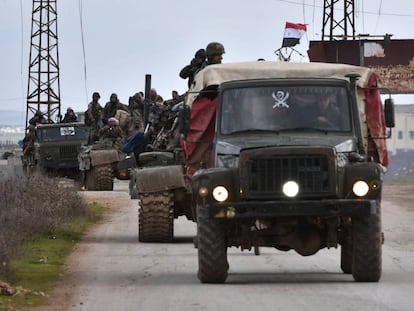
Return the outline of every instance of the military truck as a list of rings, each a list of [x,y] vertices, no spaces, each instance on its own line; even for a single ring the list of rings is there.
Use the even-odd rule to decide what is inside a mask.
[[[190,210],[197,223],[198,277],[202,283],[224,283],[228,274],[227,247],[239,247],[244,250],[272,247],[282,251],[294,250],[302,256],[310,256],[325,248],[341,248],[340,267],[345,274],[351,274],[357,282],[378,282],[382,272],[381,251],[384,238],[381,228],[381,197],[383,176],[388,164],[386,127],[394,127],[393,101],[386,98],[384,109],[381,101],[378,75],[368,68],[339,64],[309,63],[282,63],[263,61],[259,62],[210,65],[198,73],[186,101],[191,110],[189,131],[184,127],[182,146],[185,163],[185,174],[178,165],[175,172],[168,167],[145,172],[145,180],[151,180],[151,189],[158,191],[158,195],[144,203],[145,209],[153,211],[154,215],[161,209],[159,219],[167,219],[177,202],[185,210]],[[148,227],[156,228],[156,216]]]
[[[84,184],[85,190],[96,191],[112,191],[114,187],[114,179],[127,180],[130,178],[130,172],[133,167],[135,167],[135,157],[122,153],[119,149],[119,147],[114,144],[113,141],[104,139],[93,143],[93,144],[83,146],[78,156],[78,166],[83,175]]]
[[[159,119],[165,119],[159,124],[160,128],[153,140],[148,144],[146,149],[137,156],[137,167],[131,171],[130,190],[131,199],[139,199],[139,222],[138,220],[139,241],[144,242],[172,242],[174,234],[174,220],[180,216],[184,216],[190,220],[194,220],[191,205],[187,204],[191,201],[191,190],[184,180],[185,171],[182,150],[179,143],[179,137],[178,117],[184,104],[178,103],[170,109],[164,111]]]
[[[82,146],[87,144],[89,136],[89,128],[83,124],[79,123],[59,123],[57,124],[42,124],[35,127],[31,126],[29,138],[31,134],[30,142],[26,149],[31,149],[22,157],[23,162],[23,166],[30,170],[31,168],[40,170],[45,173],[51,174],[62,177],[67,177],[80,181],[80,172],[78,166],[78,162],[77,158]]]
[[[383,177],[388,163],[386,144],[386,127],[394,127],[393,103],[391,99],[385,100],[385,115],[381,101],[378,75],[367,68],[338,64],[310,63],[309,64],[265,62],[214,65],[206,68],[197,75],[188,103],[191,107],[191,128],[184,143],[184,151],[196,209],[198,256],[198,279],[204,283],[224,283],[228,274],[227,248],[233,246],[248,250],[260,247],[272,247],[282,251],[294,250],[302,256],[310,256],[325,248],[341,248],[340,267],[345,274],[351,274],[356,282],[378,282],[382,272],[381,251],[384,238],[381,228],[381,197]]]

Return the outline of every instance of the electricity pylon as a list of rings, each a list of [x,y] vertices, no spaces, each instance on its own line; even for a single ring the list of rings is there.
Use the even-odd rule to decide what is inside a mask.
[[[31,31],[31,40],[28,84],[27,95],[26,124],[28,124],[30,117],[34,115],[36,111],[41,111],[45,118],[49,121],[57,121],[61,114],[60,97],[59,63],[58,50],[57,19],[57,11],[56,6],[57,0],[33,0]]]

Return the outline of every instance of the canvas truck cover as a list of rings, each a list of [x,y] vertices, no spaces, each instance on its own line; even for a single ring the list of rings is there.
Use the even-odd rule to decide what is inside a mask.
[[[377,88],[379,82],[377,74],[369,68],[343,64],[321,63],[297,63],[262,61],[250,62],[221,64],[207,66],[197,74],[185,102],[191,107],[191,128],[186,139],[182,141],[186,162],[189,167],[193,166],[193,170],[188,170],[190,175],[196,170],[199,163],[204,161],[209,168],[209,159],[211,152],[211,143],[214,137],[217,98],[211,99],[198,96],[202,90],[212,86],[220,86],[221,83],[229,81],[266,79],[301,78],[325,78],[346,79],[346,74],[360,74],[357,84],[359,117],[361,122],[365,148],[368,148],[368,133],[373,137],[386,137],[386,131],[380,93]],[[385,139],[374,139],[373,141],[376,147],[380,163],[384,166],[388,166],[388,157]]]

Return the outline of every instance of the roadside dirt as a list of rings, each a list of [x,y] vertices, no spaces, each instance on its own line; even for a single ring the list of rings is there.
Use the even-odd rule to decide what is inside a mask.
[[[410,210],[414,212],[414,183],[410,185],[384,185],[382,197],[383,201],[390,201],[395,203],[399,206]]]
[[[391,205],[398,207],[395,211],[385,211],[383,217],[388,218],[384,221],[390,222],[391,226],[384,229],[386,238],[387,236],[387,231],[394,232],[394,227],[401,226],[408,229],[401,236],[397,236],[391,241],[386,240],[386,244],[390,242],[394,246],[403,248],[406,242],[414,238],[410,231],[412,226],[409,222],[409,219],[404,219],[408,212],[414,214],[414,184],[412,185],[386,185],[383,190],[383,201],[391,202]],[[79,280],[74,279],[71,272],[75,270],[78,265],[78,260],[87,250],[87,246],[80,244],[75,247],[74,251],[67,261],[65,273],[62,277],[54,286],[52,290],[48,293],[49,301],[48,305],[34,308],[26,308],[25,311],[61,311],[70,310],[70,298]],[[83,192],[82,194],[88,202],[95,202],[108,208],[109,212],[105,216],[100,222],[100,224],[110,221],[113,214],[121,212],[127,206],[136,205],[138,200],[131,200],[126,192],[117,191],[119,192]],[[92,227],[91,231],[95,230]]]
[[[78,265],[78,258],[87,251],[87,249],[84,244],[77,244],[72,253],[68,258],[65,267],[65,272],[52,288],[47,294],[49,298],[47,305],[37,307],[25,308],[21,311],[62,311],[70,309],[70,298],[73,290],[76,286],[77,280],[72,277],[72,272]],[[96,203],[109,209],[108,211],[104,216],[96,225],[102,225],[109,221],[113,214],[120,211],[127,206],[131,204],[137,204],[137,200],[131,200],[127,192],[81,192],[87,202],[92,203]],[[91,233],[95,227],[94,227],[90,229]]]

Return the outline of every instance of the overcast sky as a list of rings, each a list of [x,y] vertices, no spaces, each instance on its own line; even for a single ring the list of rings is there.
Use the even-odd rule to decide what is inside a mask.
[[[223,62],[235,62],[259,59],[278,60],[274,52],[282,44],[285,21],[308,24],[308,31],[295,48],[305,56],[294,55],[292,59],[299,62],[309,62],[306,53],[310,40],[321,40],[323,0],[211,0],[207,1],[187,0],[168,1],[164,0],[139,1],[135,0],[57,0],[58,20],[61,102],[62,112],[70,105],[76,111],[84,111],[94,91],[101,92],[101,105],[107,102],[111,93],[117,93],[122,103],[128,103],[129,96],[144,89],[145,75],[152,74],[152,85],[164,99],[168,99],[173,89],[181,93],[186,92],[187,82],[178,76],[179,70],[188,64],[197,49],[205,47],[210,41],[222,42],[226,50]],[[31,27],[32,0],[0,0],[0,69],[0,110],[26,110],[26,103]],[[414,39],[414,6],[412,0],[363,0],[356,1],[356,33],[367,33],[375,35],[393,34],[393,39]],[[414,103],[414,94],[397,100],[397,103]],[[80,16],[82,14],[85,57],[83,55]],[[86,80],[84,73],[84,63],[86,67]]]

